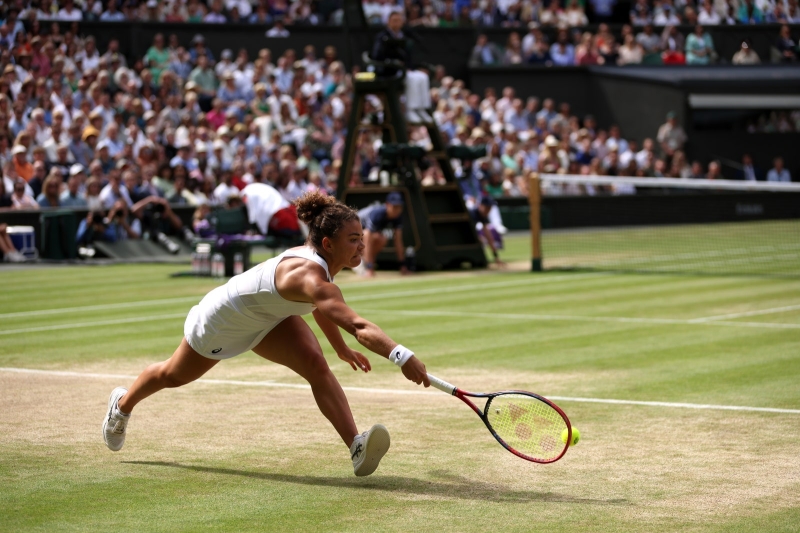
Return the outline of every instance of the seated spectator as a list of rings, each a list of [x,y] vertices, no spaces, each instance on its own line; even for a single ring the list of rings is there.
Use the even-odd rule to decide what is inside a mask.
[[[613,16],[614,7],[618,0],[589,0],[594,14],[594,20],[601,22],[610,22]]]
[[[56,208],[60,207],[60,201],[61,187],[63,180],[59,172],[57,171],[51,171],[44,181],[41,194],[38,196],[37,201],[38,205],[42,208]]]
[[[664,154],[670,157],[678,150],[682,150],[687,137],[682,127],[678,124],[676,114],[671,111],[666,116],[667,121],[658,129],[657,139]]]
[[[59,202],[61,207],[80,209],[88,207],[86,196],[80,190],[83,184],[82,181],[84,177],[82,171],[82,167],[80,167],[81,172],[70,172],[66,187],[61,194],[59,198]]]
[[[108,184],[101,190],[99,197],[105,209],[112,209],[115,204],[120,201],[124,202],[126,206],[132,206],[133,204],[128,191],[122,182],[120,171],[115,169],[108,175]]]
[[[710,34],[706,32],[702,26],[698,24],[695,28],[693,33],[689,35],[685,42],[686,58],[686,64],[693,65],[706,65],[714,61],[716,54],[714,47],[712,38]]]
[[[15,178],[13,191],[11,195],[12,209],[22,210],[27,209],[39,210],[39,205],[33,197],[26,190],[26,184],[24,180],[20,178]]]
[[[588,20],[582,4],[577,0],[568,0],[567,8],[564,12],[562,20],[567,25],[570,27],[582,27],[588,25]]]
[[[705,26],[721,24],[722,20],[713,5],[712,0],[704,0],[698,14],[697,19],[698,23]]]
[[[685,46],[685,39],[675,26],[666,26],[662,35],[661,43],[662,53],[662,60],[665,65],[674,64],[685,64],[686,61],[684,52]]]
[[[488,41],[488,37],[484,34],[480,34],[470,55],[469,64],[471,67],[484,66],[489,66],[501,64],[503,59],[503,54],[497,45]]]
[[[780,63],[792,63],[796,62],[798,58],[797,43],[792,37],[790,27],[784,24],[780,29],[778,38],[775,42],[774,47],[776,52],[773,62]]]
[[[512,32],[508,38],[505,51],[503,57],[502,65],[514,65],[522,63],[523,59],[523,54],[521,46],[521,40],[518,33]]]
[[[739,6],[736,18],[740,24],[760,24],[764,22],[764,18],[763,13],[755,3],[753,0],[743,0]]]
[[[569,37],[567,31],[562,29],[563,30],[559,30],[556,42],[551,46],[549,51],[552,61],[555,66],[570,66],[575,65],[575,51],[574,47],[569,41]]]
[[[758,64],[761,62],[759,57],[747,41],[743,41],[740,50],[733,55],[732,64],[737,65],[747,65]]]
[[[644,56],[644,51],[642,47],[635,39],[633,33],[626,35],[623,43],[618,50],[619,56],[617,62],[618,65],[641,64]]]
[[[752,158],[750,154],[743,154],[742,159],[742,165],[741,170],[737,171],[736,179],[748,181],[762,181],[764,178],[761,170],[754,165]]]
[[[661,9],[656,14],[653,20],[653,24],[657,26],[676,26],[681,24],[682,22],[680,18],[676,13],[672,5],[668,2],[664,2],[661,7]]]
[[[715,161],[711,161],[708,166],[708,170],[705,178],[710,180],[719,179],[725,179],[721,172],[721,166],[719,162]]]
[[[546,42],[540,40],[535,43],[533,52],[527,57],[526,61],[528,64],[550,66],[554,63],[550,54],[549,48]]]
[[[784,161],[782,157],[776,157],[773,162],[774,166],[767,172],[767,182],[791,182],[791,174],[789,170],[784,167]]]
[[[634,5],[629,14],[629,21],[632,26],[640,27],[652,23],[653,20],[651,11],[647,0],[636,0]]]
[[[642,63],[648,64],[661,63],[662,40],[654,31],[653,24],[647,24],[643,29],[643,31],[636,35],[636,40],[642,47],[644,54]]]

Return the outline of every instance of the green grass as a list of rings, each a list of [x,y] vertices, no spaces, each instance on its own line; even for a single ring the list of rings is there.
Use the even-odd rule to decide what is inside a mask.
[[[373,477],[354,478],[346,450],[318,411],[308,390],[206,383],[160,392],[137,407],[124,450],[115,455],[104,447],[99,427],[110,390],[131,380],[102,375],[134,376],[149,363],[167,358],[180,341],[185,313],[218,281],[168,276],[184,267],[173,265],[117,265],[100,267],[52,267],[0,270],[0,367],[74,372],[78,375],[24,374],[0,370],[0,531],[399,531],[796,531],[800,522],[800,471],[796,443],[800,435],[800,414],[714,410],[560,401],[584,440],[553,465],[531,465],[504,452],[465,405],[438,392],[414,396],[352,390],[347,393],[360,428],[382,421],[392,432],[392,448]],[[343,273],[338,280],[350,305],[421,356],[431,372],[470,390],[521,388],[552,396],[800,409],[800,278],[582,272],[507,271],[424,274],[403,279],[383,273],[372,283]],[[394,366],[372,355],[373,373],[353,373],[321,340],[331,367],[346,387],[417,391]],[[302,383],[298,377],[251,354],[218,364],[207,378],[256,382]],[[527,266],[528,236],[510,237],[504,258]],[[699,320],[768,309],[770,313]]]
[[[544,231],[542,244],[545,268],[584,268],[611,269],[623,271],[672,272],[737,275],[749,274],[797,277],[800,273],[800,220],[769,221],[629,228],[603,228],[592,230],[566,230]]]

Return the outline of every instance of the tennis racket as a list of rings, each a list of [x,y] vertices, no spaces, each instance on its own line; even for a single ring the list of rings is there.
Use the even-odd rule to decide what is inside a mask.
[[[455,396],[471,407],[484,423],[496,440],[511,453],[523,459],[537,463],[553,463],[565,455],[572,438],[572,429],[569,419],[562,409],[546,398],[527,391],[513,390],[490,393],[474,393],[463,390],[428,373],[431,385],[448,394]],[[486,403],[482,411],[468,398],[486,398]],[[562,432],[567,429],[566,443],[562,439]]]

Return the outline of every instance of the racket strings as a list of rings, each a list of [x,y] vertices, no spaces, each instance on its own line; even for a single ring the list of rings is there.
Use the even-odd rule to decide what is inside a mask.
[[[562,431],[568,427],[561,415],[548,404],[534,397],[510,392],[492,398],[486,407],[487,419],[498,436],[512,449],[538,461],[552,460],[560,456],[566,445],[561,438]]]

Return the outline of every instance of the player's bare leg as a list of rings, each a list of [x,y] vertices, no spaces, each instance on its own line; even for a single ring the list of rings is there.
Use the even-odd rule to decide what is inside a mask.
[[[320,411],[331,423],[346,445],[350,446],[358,432],[345,394],[336,378],[330,370],[318,341],[310,328],[300,316],[290,316],[273,329],[253,350],[258,355],[270,361],[286,366],[308,381]]]

